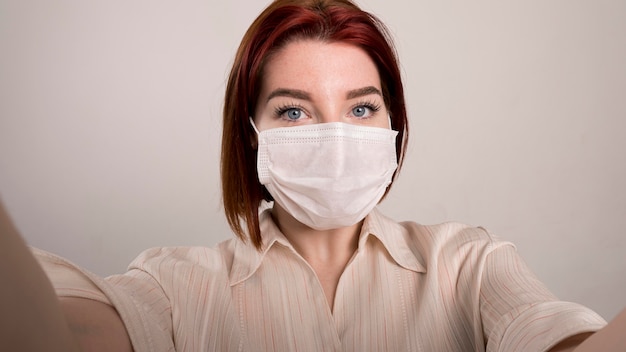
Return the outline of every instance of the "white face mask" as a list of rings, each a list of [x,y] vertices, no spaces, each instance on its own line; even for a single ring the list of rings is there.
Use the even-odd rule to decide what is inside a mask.
[[[258,155],[257,166],[260,183],[264,185],[277,203],[300,222],[314,229],[323,230],[338,228],[353,225],[360,221],[373,209],[383,196],[397,166],[395,140],[398,132],[389,129],[354,125],[339,122],[275,128],[258,132]]]

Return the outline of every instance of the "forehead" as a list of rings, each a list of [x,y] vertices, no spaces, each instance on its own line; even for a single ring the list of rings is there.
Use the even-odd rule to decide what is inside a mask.
[[[264,68],[262,78],[262,92],[280,87],[305,89],[313,91],[319,89],[352,89],[365,86],[374,86],[380,89],[380,79],[378,71],[374,62],[364,50],[354,45],[340,42],[329,42],[308,39],[295,41],[287,44],[269,58]]]

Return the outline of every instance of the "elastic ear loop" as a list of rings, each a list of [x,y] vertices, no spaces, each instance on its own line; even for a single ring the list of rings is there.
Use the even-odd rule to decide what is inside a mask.
[[[260,133],[255,124],[254,121],[251,116],[249,116],[249,120],[251,124],[251,125],[253,128],[257,135],[258,137],[259,133]]]

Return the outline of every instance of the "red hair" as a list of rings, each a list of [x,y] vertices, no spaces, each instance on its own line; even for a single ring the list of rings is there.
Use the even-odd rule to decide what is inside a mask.
[[[226,88],[223,115],[223,129],[221,159],[221,174],[224,208],[228,223],[238,237],[245,241],[249,238],[258,250],[263,246],[259,226],[258,209],[262,200],[273,200],[258,180],[256,161],[256,135],[248,119],[253,115],[260,91],[264,66],[270,57],[292,40],[313,39],[329,42],[341,42],[357,46],[366,52],[376,64],[380,77],[383,97],[391,117],[392,129],[399,131],[396,146],[399,166],[394,177],[396,177],[403,160],[407,143],[408,127],[402,82],[395,49],[388,31],[382,22],[372,15],[362,10],[348,0],[276,0],[265,9],[252,24],[244,36],[238,49]]]

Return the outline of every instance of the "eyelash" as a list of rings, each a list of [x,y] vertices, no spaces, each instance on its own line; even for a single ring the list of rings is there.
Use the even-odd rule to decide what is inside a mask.
[[[363,101],[353,105],[352,110],[357,107],[364,107],[369,109],[373,113],[380,111],[381,107],[382,106],[378,103],[370,100],[371,101]]]
[[[276,117],[280,117],[289,110],[296,109],[302,110],[304,112],[306,111],[302,105],[298,104],[284,104],[286,105],[281,105],[275,108],[275,112],[274,112]]]

